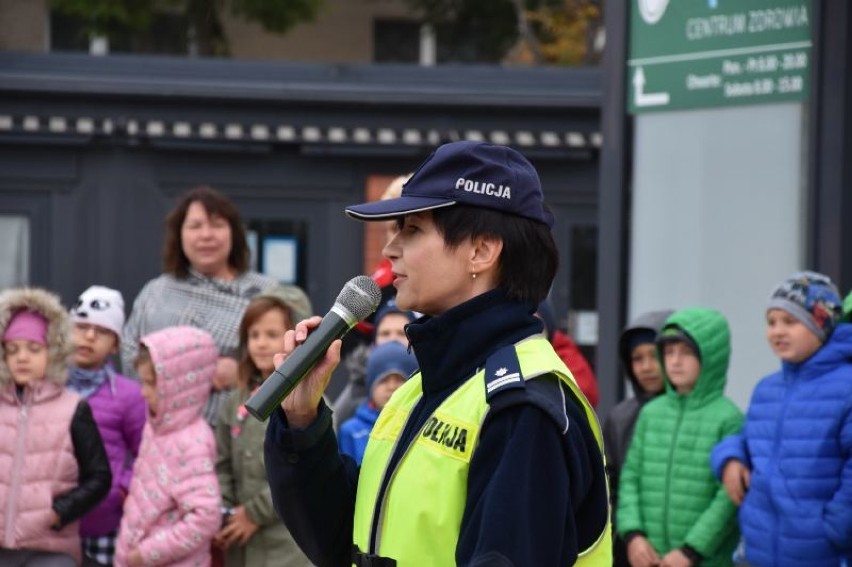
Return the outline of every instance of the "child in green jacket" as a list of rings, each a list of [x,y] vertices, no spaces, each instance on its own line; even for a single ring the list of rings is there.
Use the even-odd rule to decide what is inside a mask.
[[[693,308],[679,311],[669,317],[657,339],[658,355],[662,362],[666,385],[664,394],[646,404],[640,413],[620,481],[617,514],[618,531],[628,544],[628,557],[633,567],[673,567],[730,565],[739,535],[736,518],[736,508],[710,468],[710,454],[716,443],[725,437],[739,431],[742,425],[742,412],[723,395],[730,354],[730,334],[727,321],[721,313],[713,310]]]

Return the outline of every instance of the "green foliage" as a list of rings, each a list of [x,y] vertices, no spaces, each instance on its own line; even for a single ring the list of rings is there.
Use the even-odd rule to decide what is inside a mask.
[[[325,1],[322,0],[232,0],[231,7],[233,13],[248,20],[259,22],[268,32],[285,33],[299,23],[315,21]]]
[[[52,8],[66,15],[77,18],[84,22],[87,32],[91,34],[108,36],[113,33],[120,31],[137,31],[145,29],[150,25],[154,9],[154,3],[135,0],[51,0],[50,4]]]
[[[265,30],[282,35],[300,23],[314,20],[324,4],[323,0],[50,0],[51,7],[58,12],[82,22],[84,34],[106,36],[112,44],[126,45],[139,47],[150,43],[150,37],[157,32],[156,23],[165,16],[181,22],[184,27],[183,35],[194,41],[200,54],[221,56],[229,54],[221,19],[224,10],[228,10],[236,16],[261,24]]]

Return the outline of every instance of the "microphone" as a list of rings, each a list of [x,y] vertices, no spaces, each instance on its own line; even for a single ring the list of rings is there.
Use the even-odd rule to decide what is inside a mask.
[[[376,310],[381,300],[381,292],[378,286],[370,277],[361,275],[352,279],[345,284],[331,309],[323,318],[319,326],[309,334],[306,340],[289,354],[282,364],[271,374],[245,404],[247,411],[260,421],[265,421],[282,401],[314,367],[324,355],[333,341],[341,338],[359,321],[367,317]]]

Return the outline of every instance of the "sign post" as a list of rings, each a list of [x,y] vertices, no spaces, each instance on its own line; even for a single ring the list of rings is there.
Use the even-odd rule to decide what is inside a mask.
[[[631,0],[629,55],[627,65],[628,109],[630,113],[804,100],[808,97],[811,50],[811,0]]]

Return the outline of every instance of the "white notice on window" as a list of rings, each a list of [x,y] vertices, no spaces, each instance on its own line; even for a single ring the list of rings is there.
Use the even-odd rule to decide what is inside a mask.
[[[595,311],[575,311],[573,314],[573,321],[574,339],[577,344],[589,346],[597,345],[598,339],[598,313]]]
[[[297,276],[297,259],[298,251],[296,239],[289,237],[268,237],[263,240],[263,262],[264,273],[285,284],[295,284]]]

